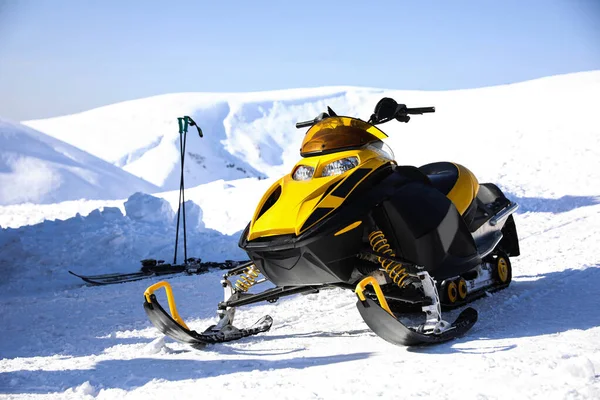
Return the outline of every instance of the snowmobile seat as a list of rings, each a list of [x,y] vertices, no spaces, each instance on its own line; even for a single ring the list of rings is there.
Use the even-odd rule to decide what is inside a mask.
[[[462,165],[449,162],[437,162],[420,166],[419,170],[427,176],[432,185],[449,198],[462,216],[471,216],[474,206],[479,187],[478,181],[471,171]]]

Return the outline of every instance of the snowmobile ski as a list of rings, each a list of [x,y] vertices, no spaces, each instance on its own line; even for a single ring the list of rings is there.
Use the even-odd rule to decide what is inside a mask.
[[[450,324],[441,318],[441,305],[435,282],[425,270],[416,274],[419,280],[421,280],[425,296],[429,299],[429,303],[424,305],[422,309],[426,316],[426,322],[415,328],[408,327],[393,314],[377,281],[374,277],[367,277],[358,284],[355,291],[358,297],[357,306],[362,317],[372,331],[390,343],[398,345],[410,346],[441,343],[463,335],[477,322],[478,315],[476,309],[470,308],[464,309],[454,323]],[[378,303],[364,295],[364,291],[367,285],[371,285],[376,293]]]
[[[268,331],[271,328],[273,321],[271,317],[267,315],[263,317],[252,326],[248,328],[235,328],[226,317],[219,324],[211,326],[201,333],[189,329],[185,323],[178,314],[170,285],[166,282],[160,282],[148,288],[145,294],[144,309],[153,325],[161,332],[167,336],[181,343],[188,344],[196,348],[202,348],[208,344],[222,343],[236,340]],[[153,292],[154,290],[165,287],[171,316],[164,310],[157,300]]]
[[[477,322],[478,315],[476,310],[470,307],[463,310],[454,323],[439,333],[428,333],[420,332],[419,329],[410,328],[391,315],[372,300],[368,298],[364,301],[357,301],[357,307],[362,317],[372,331],[385,340],[395,345],[410,346],[414,346],[441,343],[461,336],[471,329],[473,325]]]

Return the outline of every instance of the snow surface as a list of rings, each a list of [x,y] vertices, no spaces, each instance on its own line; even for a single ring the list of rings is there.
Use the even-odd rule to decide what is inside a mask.
[[[27,202],[38,203],[53,203],[84,198],[89,199],[117,199],[125,197],[136,191],[155,192],[157,187],[112,165],[68,144],[23,125],[0,119],[0,206]]]
[[[414,117],[410,124],[384,125],[399,163],[416,164],[449,159],[466,165],[483,181],[495,182],[522,206],[515,217],[523,255],[513,259],[514,280],[509,288],[473,302],[481,317],[471,332],[461,339],[429,348],[397,348],[374,335],[359,316],[352,293],[336,289],[240,308],[236,316],[239,326],[249,326],[268,312],[275,322],[270,332],[197,351],[162,337],[148,321],[142,307],[142,292],[157,279],[103,287],[87,287],[66,272],[97,273],[136,269],[141,257],[170,257],[174,235],[173,212],[161,198],[176,206],[178,192],[134,196],[127,201],[69,202],[43,206],[28,204],[0,207],[0,224],[13,227],[0,230],[0,319],[0,398],[32,399],[201,398],[275,398],[306,399],[354,398],[495,399],[600,399],[600,309],[597,302],[600,283],[600,161],[599,152],[600,123],[595,112],[600,95],[600,71],[547,78],[509,86],[450,92],[403,92],[348,89],[319,89],[325,103],[342,110],[353,98],[365,117],[378,97],[388,94],[410,105],[435,105],[438,111],[433,116]],[[276,158],[253,159],[252,151],[230,150],[269,179],[217,180],[189,190],[185,195],[201,208],[190,204],[190,223],[198,227],[188,235],[189,254],[206,260],[243,257],[237,246],[238,233],[249,220],[255,204],[278,171],[287,171],[298,157],[286,144],[282,163]],[[305,103],[308,90],[230,96],[265,102],[265,116],[258,118],[247,107],[227,129],[243,138],[242,126],[255,126],[253,140],[260,146],[284,132],[283,123],[311,117],[324,109],[308,110],[323,100]],[[181,314],[192,329],[201,330],[216,322],[215,306],[222,299],[219,270],[204,275],[170,277]],[[303,131],[288,130],[287,142],[300,141]],[[172,95],[182,103],[196,95]],[[284,100],[297,103],[285,112]],[[230,95],[205,95],[227,100]],[[457,311],[445,314],[448,319],[456,317]],[[281,103],[268,103],[279,96]],[[143,100],[152,105],[156,98]]]

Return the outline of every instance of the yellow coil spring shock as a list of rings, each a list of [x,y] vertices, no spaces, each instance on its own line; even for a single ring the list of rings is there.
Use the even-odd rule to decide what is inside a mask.
[[[239,291],[245,292],[256,283],[256,278],[259,276],[260,272],[254,265],[250,265],[246,270],[244,274],[242,274],[241,278],[236,281],[235,286]]]
[[[409,277],[410,276],[400,262],[383,259],[378,256],[378,261],[395,284],[402,288],[410,283]],[[375,252],[382,253],[391,257],[395,257],[395,254],[388,242],[383,232],[381,230],[372,232],[369,236],[369,242],[372,248]]]

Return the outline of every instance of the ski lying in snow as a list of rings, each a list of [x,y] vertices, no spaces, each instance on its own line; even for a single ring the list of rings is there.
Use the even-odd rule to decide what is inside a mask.
[[[118,273],[95,275],[81,275],[71,271],[67,271],[73,275],[92,285],[105,285],[130,282],[153,277],[184,273],[190,275],[202,274],[208,272],[209,268],[214,268],[227,269],[232,268],[245,262],[246,261],[237,261],[227,260],[223,263],[217,262],[202,262],[196,258],[189,258],[185,264],[174,265],[170,264],[166,264],[161,260],[154,260],[152,259],[142,260],[142,267],[139,272],[125,273]]]
[[[139,272],[135,273],[119,273],[102,275],[86,276],[77,274],[71,271],[67,271],[71,274],[77,277],[90,284],[95,285],[103,285],[121,283],[130,282],[142,279],[148,278],[155,275],[154,273]]]
[[[188,344],[195,348],[201,349],[207,345],[232,341],[267,331],[271,328],[273,321],[270,316],[264,316],[251,327],[240,329],[228,324],[224,328],[218,329],[213,325],[201,333],[188,329],[173,319],[162,307],[158,302],[155,295],[151,293],[149,300],[145,297],[144,308],[151,322],[160,332],[181,343]]]

